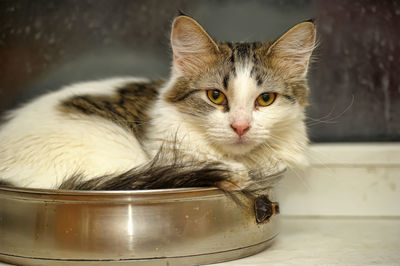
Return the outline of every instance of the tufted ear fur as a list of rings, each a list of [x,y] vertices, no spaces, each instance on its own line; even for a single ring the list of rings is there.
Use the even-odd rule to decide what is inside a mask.
[[[290,29],[270,46],[268,50],[267,55],[272,65],[290,77],[303,78],[306,76],[311,55],[316,45],[316,31],[314,23],[311,21],[306,21],[296,25]]]
[[[192,18],[187,16],[181,15],[181,16],[176,17],[172,25],[171,36],[171,44],[173,52],[173,68],[175,73],[186,74],[190,74],[198,71],[205,67],[208,64],[212,63],[215,58],[218,51],[218,47],[211,37],[206,32],[201,26],[201,25]]]

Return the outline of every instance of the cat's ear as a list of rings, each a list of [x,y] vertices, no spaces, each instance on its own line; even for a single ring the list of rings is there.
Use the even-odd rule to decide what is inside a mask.
[[[298,77],[303,78],[306,76],[311,55],[316,45],[316,30],[313,21],[307,21],[298,24],[290,29],[272,44],[268,49],[267,55],[272,64],[292,77]]]
[[[186,74],[193,73],[203,68],[214,60],[218,51],[218,47],[211,37],[206,32],[201,26],[200,24],[190,17],[182,15],[175,18],[175,19],[172,25],[171,36],[171,44],[173,52],[173,64],[174,70]]]

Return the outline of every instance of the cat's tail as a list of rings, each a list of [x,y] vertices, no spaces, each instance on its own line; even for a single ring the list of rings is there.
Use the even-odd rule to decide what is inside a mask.
[[[148,163],[119,174],[113,174],[96,177],[89,179],[81,174],[77,173],[67,179],[60,185],[58,189],[73,190],[134,190],[157,189],[179,188],[198,187],[218,187],[223,181],[228,182],[232,172],[226,168],[223,164],[218,162],[194,161],[183,160],[176,150],[172,152],[165,149],[161,148],[155,157]]]
[[[236,186],[231,180],[231,176],[235,174],[222,163],[218,162],[196,161],[195,160],[189,161],[181,158],[177,149],[167,151],[162,147],[155,157],[148,163],[119,174],[101,176],[89,179],[81,174],[75,174],[64,181],[58,188],[62,190],[77,190],[106,191],[165,189],[199,187],[217,187],[234,201],[241,207],[248,207],[249,199],[252,203],[257,197],[255,191],[249,188],[243,189],[238,187],[237,190],[226,189],[226,183],[232,184],[231,188]]]

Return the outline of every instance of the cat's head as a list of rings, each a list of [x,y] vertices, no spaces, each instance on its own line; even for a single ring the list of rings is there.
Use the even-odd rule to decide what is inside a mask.
[[[302,153],[307,143],[307,138],[304,123],[304,108],[307,103],[308,88],[306,76],[311,54],[315,46],[315,27],[313,22],[309,21],[297,24],[274,42],[256,43],[221,43],[214,41],[194,19],[187,16],[179,16],[173,21],[171,36],[173,55],[172,77],[170,85],[164,95],[165,100],[176,107],[182,115],[187,116],[185,120],[204,133],[204,138],[217,149],[226,154],[245,155],[257,149],[268,149],[277,159],[285,162],[289,165],[298,163],[298,153]]]

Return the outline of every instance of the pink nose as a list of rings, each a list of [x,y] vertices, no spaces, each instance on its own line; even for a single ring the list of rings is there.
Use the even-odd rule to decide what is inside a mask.
[[[237,133],[239,137],[241,137],[250,129],[250,125],[246,123],[247,124],[238,124],[234,123],[232,124],[231,125],[232,129]]]

